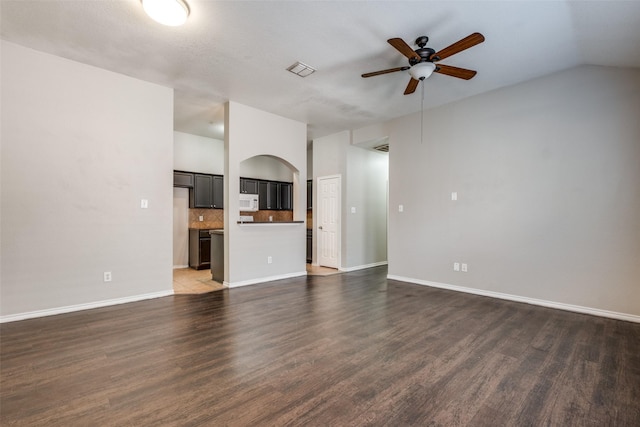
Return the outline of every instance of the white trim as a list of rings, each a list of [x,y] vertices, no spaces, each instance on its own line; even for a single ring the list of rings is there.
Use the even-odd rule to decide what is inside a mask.
[[[513,301],[551,308],[603,317],[632,322],[636,323],[640,323],[640,316],[626,313],[615,312],[606,310],[563,303],[520,296],[478,289],[416,279],[392,275],[387,275],[387,279],[400,281],[461,292],[483,296]]]
[[[23,320],[54,315],[103,307],[151,299],[173,295],[174,293],[173,289],[169,290],[121,298],[112,299],[74,305],[34,311],[10,315],[4,316],[0,316],[0,323],[10,322]]]
[[[382,262],[378,262],[364,265],[354,266],[355,267],[340,268],[338,269],[339,271],[348,272],[365,269],[384,265],[388,265],[388,261],[380,261]]]
[[[175,265],[174,264],[173,269],[180,269],[189,268],[189,265]]]
[[[298,277],[307,275],[306,269],[305,271],[285,274],[284,275],[272,276],[242,281],[236,282],[230,282],[224,281],[223,284],[229,288],[233,288],[251,285],[267,282]]]

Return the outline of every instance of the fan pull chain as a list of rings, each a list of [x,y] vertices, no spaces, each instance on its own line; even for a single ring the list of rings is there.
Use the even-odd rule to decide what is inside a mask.
[[[421,145],[423,142],[423,122],[424,116],[423,112],[424,108],[424,88],[425,84],[423,79],[421,87],[422,86],[421,92],[422,90],[421,99]]]

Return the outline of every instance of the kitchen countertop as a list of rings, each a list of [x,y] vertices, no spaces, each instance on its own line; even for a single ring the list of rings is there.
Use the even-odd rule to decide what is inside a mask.
[[[259,225],[272,225],[291,224],[301,224],[306,222],[304,221],[245,221],[237,221],[238,224],[245,225],[250,225],[254,224]]]

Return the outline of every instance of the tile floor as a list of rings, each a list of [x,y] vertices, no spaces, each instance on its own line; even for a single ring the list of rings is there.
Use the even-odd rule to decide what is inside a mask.
[[[212,280],[211,275],[211,270],[207,269],[201,270],[197,270],[190,268],[173,269],[173,288],[175,294],[197,294],[210,292],[220,290],[226,288],[220,283]]]
[[[212,280],[210,269],[198,270],[190,268],[173,269],[173,288],[175,294],[200,294],[219,290],[227,288],[222,284]],[[326,276],[341,273],[336,269],[311,265],[306,263],[307,275]]]

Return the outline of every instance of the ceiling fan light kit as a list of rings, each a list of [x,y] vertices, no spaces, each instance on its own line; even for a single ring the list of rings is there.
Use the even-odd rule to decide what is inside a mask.
[[[413,79],[419,80],[423,80],[431,76],[436,67],[433,62],[421,62],[414,65],[409,69],[409,73]]]
[[[426,47],[429,38],[425,36],[418,37],[415,42],[419,49],[413,50],[402,38],[392,38],[387,41],[391,45],[408,59],[409,66],[399,67],[362,74],[363,79],[379,75],[408,70],[411,78],[404,92],[407,95],[415,92],[419,82],[424,80],[430,76],[434,72],[466,80],[473,78],[476,74],[476,71],[435,63],[439,61],[476,45],[482,43],[485,39],[483,35],[476,32],[437,52],[433,49]]]
[[[183,25],[186,21],[189,15],[190,11],[188,4],[183,0],[140,0],[144,10],[152,19],[161,24],[169,26],[176,26]]]

